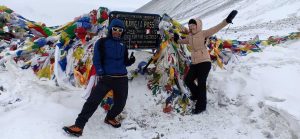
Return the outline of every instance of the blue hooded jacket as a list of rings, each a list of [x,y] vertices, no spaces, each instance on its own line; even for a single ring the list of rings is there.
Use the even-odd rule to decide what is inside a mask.
[[[108,34],[106,40],[105,38],[104,47],[105,45],[104,52],[104,60],[101,61],[102,56],[101,58],[100,47],[100,40],[99,40],[95,43],[94,50],[93,64],[95,65],[97,75],[127,75],[127,71],[126,66],[129,66],[133,63],[128,63],[128,51],[126,46],[122,42],[122,38],[113,38],[112,35],[112,27],[119,27],[124,29],[125,31],[125,27],[124,22],[118,19],[113,19],[108,27]],[[124,33],[124,31],[122,35],[121,37],[123,37]]]

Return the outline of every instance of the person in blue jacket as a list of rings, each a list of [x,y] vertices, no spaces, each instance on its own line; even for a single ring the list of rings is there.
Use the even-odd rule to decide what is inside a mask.
[[[127,47],[123,44],[122,39],[124,34],[125,28],[124,21],[117,19],[113,19],[110,24],[108,28],[108,33],[107,37],[99,40],[95,43],[94,50],[93,64],[95,65],[98,80],[97,84],[93,90],[92,90],[91,94],[83,106],[82,110],[78,116],[74,125],[62,127],[66,132],[72,135],[81,136],[85,125],[96,110],[99,105],[101,101],[109,90],[113,90],[114,94],[113,98],[114,100],[114,104],[111,110],[109,110],[104,121],[105,123],[117,128],[121,126],[121,123],[114,118],[121,113],[126,103],[127,98],[128,94],[128,82],[127,71],[126,67],[131,65],[135,62],[135,58],[132,54],[128,59],[128,51]]]

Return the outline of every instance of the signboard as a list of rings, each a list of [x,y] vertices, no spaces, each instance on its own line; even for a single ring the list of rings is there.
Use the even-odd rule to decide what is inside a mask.
[[[126,31],[124,37],[124,43],[126,44],[129,49],[149,49],[158,48],[158,47],[160,43],[159,27],[158,27],[161,18],[160,15],[155,14],[135,13],[125,12],[114,11],[110,12],[109,17],[110,21],[115,18],[117,18],[125,22]]]

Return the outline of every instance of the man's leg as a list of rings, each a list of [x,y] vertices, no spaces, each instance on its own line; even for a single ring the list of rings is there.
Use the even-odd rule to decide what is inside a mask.
[[[111,88],[107,86],[110,83],[101,81],[99,82],[98,82],[96,86],[92,91],[89,97],[83,106],[82,110],[78,116],[76,120],[75,125],[83,129],[85,125],[88,121],[88,120],[93,114],[96,110],[102,100],[107,93],[110,89]]]
[[[106,119],[113,119],[122,112],[125,106],[128,94],[128,78],[126,77],[121,77],[123,78],[119,78],[115,79],[115,81],[112,86],[114,92],[113,101],[114,99],[114,104],[112,108],[107,114]]]

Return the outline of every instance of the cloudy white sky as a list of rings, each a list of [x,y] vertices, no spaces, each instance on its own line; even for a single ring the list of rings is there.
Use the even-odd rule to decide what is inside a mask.
[[[79,16],[85,13],[87,13],[93,9],[97,9],[99,7],[106,7],[112,10],[127,11],[131,12],[149,2],[151,0],[0,0],[0,5],[4,5],[7,6],[21,15],[31,20],[40,22],[44,22],[48,26],[60,25],[65,23],[74,19],[74,17]]]

